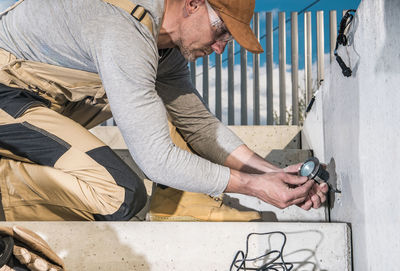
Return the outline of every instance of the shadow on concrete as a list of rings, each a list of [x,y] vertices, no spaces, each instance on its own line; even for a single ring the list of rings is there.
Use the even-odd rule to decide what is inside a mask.
[[[329,177],[330,175],[328,182],[331,188],[329,191],[328,198],[328,205],[330,209],[333,209],[335,201],[335,194],[336,196],[335,190],[340,190],[338,186],[337,180],[336,165],[334,158],[332,157],[330,160],[329,164],[327,164],[326,169],[329,173]]]
[[[286,245],[283,249],[283,258],[285,262],[293,264],[293,271],[307,270],[312,271],[326,271],[326,269],[321,269],[320,263],[320,259],[317,258],[317,254],[319,247],[323,240],[323,232],[316,230],[307,231],[285,232],[287,240],[286,241]],[[263,257],[253,263],[257,266],[261,266],[274,259],[273,258],[278,256],[277,252],[281,250],[282,245],[284,241],[283,236],[279,234],[269,234],[267,235],[259,235],[250,239],[249,240],[249,246],[248,259],[256,258],[263,254],[271,253],[269,256]],[[301,237],[306,234],[309,236],[307,243],[311,240],[315,240],[310,249],[310,246],[302,249],[290,250],[291,247],[301,247],[302,244],[291,245],[291,236],[295,235]],[[265,239],[266,248],[262,252],[258,251],[252,251],[252,243],[257,243],[258,247],[263,242]],[[291,252],[285,252],[289,250]],[[280,263],[280,260],[276,261]],[[278,268],[277,270],[282,270]]]
[[[283,168],[294,164],[301,163],[308,159],[308,158],[312,156],[312,150],[302,150],[301,131],[299,131],[288,143],[283,149],[273,149],[263,158],[270,163],[278,167]]]
[[[302,149],[302,144],[301,131],[301,129],[283,149],[284,150],[298,149]]]
[[[223,203],[228,206],[236,209],[240,211],[255,211],[260,213],[261,217],[261,221],[266,222],[279,222],[275,213],[270,211],[261,211],[261,212],[251,208],[241,205],[239,199],[232,197],[228,195],[224,194],[223,197]]]
[[[71,238],[64,243],[65,247],[68,248],[67,254],[64,259],[68,270],[84,270],[88,271],[92,270],[117,271],[124,270],[147,271],[151,270],[149,263],[147,261],[145,256],[132,250],[132,248],[127,245],[120,242],[120,238],[114,228],[107,224],[102,223],[98,224],[94,221],[93,225],[100,225],[95,230],[91,227],[79,227],[79,233],[71,233]],[[77,229],[77,227],[73,227],[70,229]]]
[[[272,150],[271,151],[264,159],[270,163],[278,167],[282,168],[295,164],[302,163],[312,156],[312,151],[310,150],[292,149],[285,149],[285,151],[279,150]]]
[[[301,149],[302,144],[301,139],[301,131],[299,131],[293,138],[283,149]]]
[[[303,260],[299,261],[293,261],[294,266],[292,270],[295,271],[305,270],[316,271],[328,271],[325,269],[321,269],[321,266],[319,265],[320,261],[317,256],[318,249],[324,238],[323,233],[317,230],[311,230],[307,231],[303,231],[289,232],[286,233],[288,240],[291,235],[297,235],[312,234],[317,236],[317,238],[309,238],[309,240],[317,240],[315,245],[313,249],[307,248],[295,250],[283,256],[289,259],[290,256],[303,257]]]
[[[288,237],[289,238],[291,234],[296,235],[302,235],[306,233],[310,233],[314,234],[319,237],[319,239],[316,243],[314,248],[312,249],[299,249],[285,255],[287,258],[291,255],[296,255],[301,254],[303,258],[304,257],[302,261],[291,262],[294,264],[293,271],[308,270],[317,271],[326,271],[326,269],[321,269],[320,264],[319,266],[320,261],[317,256],[316,254],[320,245],[322,242],[324,238],[324,236],[322,232],[317,230],[313,230],[309,231],[302,231],[292,232],[286,233]],[[317,240],[317,238],[313,239],[311,240]]]

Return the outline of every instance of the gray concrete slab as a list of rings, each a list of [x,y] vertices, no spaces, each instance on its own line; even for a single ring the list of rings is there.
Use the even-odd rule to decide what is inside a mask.
[[[300,163],[305,161],[312,156],[312,151],[308,150],[289,149],[287,150],[272,150],[264,157],[267,161],[277,166],[282,168],[290,165]],[[139,168],[134,161],[131,156],[127,149],[114,149],[115,152],[133,169],[137,172],[141,172]],[[138,175],[140,175],[144,178],[143,172]]]
[[[278,149],[301,149],[301,136],[300,134],[301,128],[297,126],[228,126],[236,135],[243,140],[248,147],[261,156],[265,158],[271,150]]]
[[[328,208],[324,205],[317,209],[313,209],[306,211],[296,206],[291,206],[284,209],[280,209],[274,206],[262,201],[257,198],[245,195],[229,193],[224,194],[223,201],[226,205],[230,206],[239,210],[255,210],[261,212],[262,218],[263,221],[274,222],[323,222],[328,221]]]
[[[253,197],[237,194],[224,194],[224,203],[234,208],[241,210],[256,210],[262,212],[263,221],[281,221],[306,222],[311,221],[316,222],[327,221],[327,210],[325,206],[315,210],[305,211],[297,206],[293,206],[282,210]],[[278,166],[283,167],[305,161],[311,154],[311,152],[306,150],[274,150],[267,156],[267,160]],[[114,150],[121,158],[145,180],[145,185],[149,196],[151,195],[152,187],[152,182],[146,179],[135,163],[127,150]],[[138,214],[137,218],[143,221],[149,206],[148,203],[143,211]]]
[[[296,126],[229,126],[229,128],[243,140],[248,147],[263,157],[265,157],[274,149],[301,149],[300,131],[300,127]],[[128,149],[117,126],[99,126],[92,129],[90,131],[113,149]]]
[[[245,249],[247,235],[252,232],[261,233],[275,231],[283,231],[287,236],[287,242],[283,253],[285,261],[295,263],[294,270],[335,271],[344,271],[351,270],[350,230],[346,224],[340,223],[309,223],[305,224],[297,223],[190,223],[144,222],[28,222],[8,223],[4,222],[0,225],[19,225],[33,230],[45,239],[60,257],[64,259],[68,270],[83,270],[87,271],[96,270],[119,271],[124,270],[147,271],[164,271],[168,270],[185,271],[189,270],[200,271],[228,271],[236,251]],[[250,256],[258,256],[272,249],[280,249],[283,240],[278,234],[271,237],[265,236],[257,236],[250,239]]]
[[[287,167],[287,166],[299,163],[302,163],[312,156],[312,151],[308,150],[289,149],[285,149],[281,150],[274,149],[269,152],[266,156],[264,156],[265,160],[281,168]]]

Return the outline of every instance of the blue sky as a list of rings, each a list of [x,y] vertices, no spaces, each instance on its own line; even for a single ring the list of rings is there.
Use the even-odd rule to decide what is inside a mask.
[[[275,9],[283,10],[288,11],[298,11],[315,1],[313,0],[256,0],[256,11],[265,11]],[[343,9],[356,8],[361,0],[334,0],[336,1],[328,0],[321,0],[310,10],[322,10]],[[9,4],[14,2],[14,0],[0,0],[0,9],[2,9]]]
[[[342,10],[347,9],[356,9],[361,1],[362,0],[283,0],[256,0],[256,12],[260,12],[260,38],[265,34],[265,11],[274,11],[274,27],[278,26],[278,17],[277,12],[286,11],[286,17],[289,18],[292,11],[299,11],[317,1],[315,5],[307,10],[312,11],[313,37],[313,59],[315,62],[316,56],[316,42],[314,41],[316,28],[315,19],[315,12],[322,9],[325,13],[325,52],[329,53],[329,30],[328,26],[329,20],[329,10],[338,10],[338,24],[340,21]],[[301,14],[299,17],[299,54],[300,52],[299,60],[300,68],[303,68],[304,64],[303,52],[304,50],[304,28],[303,23],[304,19]],[[278,52],[279,44],[277,43],[278,39],[278,31],[274,31],[274,62],[277,63],[278,57]],[[287,63],[291,63],[290,54],[290,21],[287,25]],[[0,10],[2,10],[16,1],[14,0],[0,0]],[[261,65],[265,64],[265,54],[260,56]],[[265,38],[260,41],[265,49]],[[210,57],[210,62],[212,66],[214,57]],[[236,44],[235,52],[241,48]],[[252,57],[248,56],[250,65],[252,61]],[[237,57],[236,63],[238,64],[239,57]],[[226,52],[223,56],[226,57]]]
[[[265,13],[268,11],[272,11],[274,15],[274,28],[278,26],[278,12],[286,12],[286,19],[290,18],[290,12],[295,11],[300,11],[316,1],[316,4],[306,10],[312,12],[313,55],[313,61],[316,61],[316,33],[316,11],[320,10],[324,11],[325,35],[325,53],[329,53],[329,14],[330,10],[337,10],[337,22],[340,23],[342,11],[346,9],[357,9],[361,1],[362,0],[281,0],[256,0],[256,6],[255,11],[260,13],[260,37],[265,36]],[[304,19],[303,15],[299,15],[298,19],[299,21],[299,67],[301,70],[304,66]],[[286,26],[287,40],[287,63],[291,64],[291,50],[290,46],[291,42],[290,33],[291,26],[289,21]],[[278,65],[279,54],[278,50],[279,46],[278,41],[278,31],[274,31],[274,63]],[[265,53],[259,56],[261,65],[265,65]],[[265,38],[260,41],[264,49],[265,47]],[[252,63],[252,58],[250,54],[248,58],[250,66]],[[238,54],[234,63],[239,64],[239,58]],[[235,51],[239,50],[239,45],[235,43]],[[213,63],[213,56],[210,59],[211,66]],[[224,54],[224,58],[226,58],[226,51]]]
[[[256,11],[266,11],[276,9],[283,11],[298,11],[302,9],[308,5],[314,2],[316,0],[256,0]],[[354,9],[358,7],[360,0],[320,0],[317,4],[310,9],[311,11],[320,10],[333,10]]]
[[[0,11],[4,10],[5,9],[9,6],[13,4],[13,3],[17,1],[11,0],[0,0]]]
[[[313,61],[316,61],[316,11],[320,10],[324,11],[325,35],[325,53],[329,53],[330,49],[329,44],[329,14],[330,10],[337,10],[337,22],[340,23],[342,11],[346,9],[356,9],[362,0],[292,0],[256,0],[256,12],[260,12],[260,38],[265,34],[265,18],[263,21],[263,18],[265,11],[273,11],[275,15],[274,18],[274,27],[278,26],[278,17],[277,12],[286,11],[286,18],[290,18],[290,12],[295,11],[300,11],[311,4],[316,3],[311,7],[306,10],[308,11],[312,11],[312,15],[313,55]],[[299,64],[300,68],[304,68],[304,17],[299,14]],[[289,21],[286,26],[287,38],[287,63],[291,63],[291,50],[290,46],[291,42],[290,33],[291,26]],[[274,48],[279,48],[278,39],[278,31],[274,31]],[[274,50],[274,61],[276,64],[279,57],[278,50]],[[265,57],[261,56],[261,64],[263,64]],[[265,39],[261,41],[264,48]]]

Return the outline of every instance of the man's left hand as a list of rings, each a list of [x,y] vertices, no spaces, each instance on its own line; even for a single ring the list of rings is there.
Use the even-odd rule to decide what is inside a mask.
[[[328,185],[324,182],[320,184],[319,184],[315,182],[310,190],[310,191],[307,198],[303,203],[297,204],[301,208],[306,210],[310,210],[312,208],[316,209],[320,207],[322,203],[326,202],[326,193],[327,193],[329,189]],[[291,165],[283,169],[285,173],[288,173],[297,175],[298,173],[299,168],[301,167],[302,163],[298,163],[300,164]]]

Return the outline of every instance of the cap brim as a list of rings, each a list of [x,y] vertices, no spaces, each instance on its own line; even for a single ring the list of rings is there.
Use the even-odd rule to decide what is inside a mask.
[[[249,25],[241,22],[222,12],[220,12],[220,15],[223,20],[229,31],[237,42],[243,47],[249,51],[253,53],[263,53],[264,51],[262,47]]]

